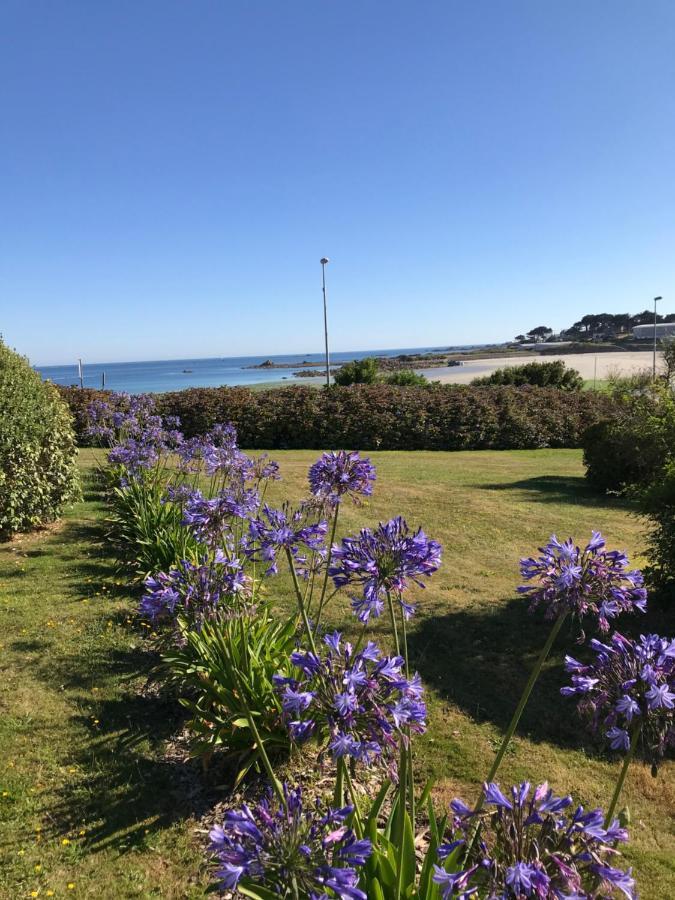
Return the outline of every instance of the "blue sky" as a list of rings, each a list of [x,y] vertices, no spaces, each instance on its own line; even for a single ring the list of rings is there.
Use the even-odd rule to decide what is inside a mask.
[[[337,350],[500,341],[540,323],[560,328],[587,312],[640,310],[661,293],[663,312],[675,311],[675,9],[673,0],[567,0],[563,3],[528,0],[257,0],[118,0],[106,4],[85,0],[4,0],[0,14],[0,332],[37,364],[145,359],[321,350],[322,328],[319,257],[327,254],[332,345]]]

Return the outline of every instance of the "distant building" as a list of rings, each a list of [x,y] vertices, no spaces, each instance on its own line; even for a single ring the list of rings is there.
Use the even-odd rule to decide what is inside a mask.
[[[656,326],[649,324],[640,325],[633,327],[633,338],[640,340],[654,339],[654,332],[656,327],[656,335],[657,339],[661,339],[665,337],[675,337],[675,322],[657,323]]]

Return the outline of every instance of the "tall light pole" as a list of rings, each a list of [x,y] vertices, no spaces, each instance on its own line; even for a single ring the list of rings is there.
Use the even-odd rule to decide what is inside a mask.
[[[653,380],[657,379],[656,378],[656,364],[657,342],[657,302],[663,299],[660,295],[654,298],[654,324],[653,347]]]
[[[325,267],[330,261],[328,257],[323,257],[320,261],[322,268],[322,283],[323,299],[324,321],[325,343],[326,375],[326,386],[330,388],[330,364],[328,338],[327,315],[326,285],[325,274]]]

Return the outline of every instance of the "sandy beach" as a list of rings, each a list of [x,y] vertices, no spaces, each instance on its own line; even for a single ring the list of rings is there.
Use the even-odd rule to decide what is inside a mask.
[[[449,383],[465,384],[480,376],[489,375],[497,369],[522,364],[534,360],[542,362],[560,360],[569,368],[577,369],[586,381],[596,378],[600,381],[606,379],[610,373],[631,374],[645,369],[652,370],[652,353],[648,351],[626,352],[615,352],[550,355],[540,355],[530,358],[513,358],[509,357],[467,360],[462,366],[430,368],[419,370],[428,380]],[[660,356],[657,355],[657,369],[660,365]]]

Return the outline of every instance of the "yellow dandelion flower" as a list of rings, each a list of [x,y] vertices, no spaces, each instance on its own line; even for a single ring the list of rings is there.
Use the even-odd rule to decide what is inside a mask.
[[[63,838],[61,842],[62,845],[65,846],[69,845],[72,842],[67,838]]]
[[[52,889],[48,889],[46,892],[46,896],[54,896],[54,892]]]
[[[40,864],[36,864],[34,867],[34,871],[37,873],[39,873],[42,869],[42,865]]]
[[[39,896],[39,892],[37,890],[33,890],[30,894],[31,897],[37,897]]]
[[[67,889],[70,890],[74,890],[75,888],[75,883],[73,882],[71,882],[67,884]]]

